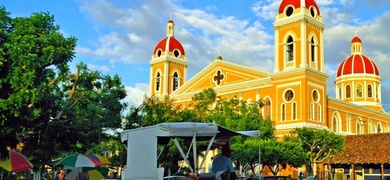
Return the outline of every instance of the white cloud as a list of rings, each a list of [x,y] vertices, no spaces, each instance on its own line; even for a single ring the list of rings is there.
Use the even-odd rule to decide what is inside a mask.
[[[93,71],[98,71],[108,73],[110,71],[110,67],[106,65],[100,66],[90,63],[87,64],[88,69],[92,70]]]
[[[125,99],[123,100],[131,106],[137,107],[142,104],[143,100],[145,94],[148,94],[149,89],[149,85],[148,84],[144,84],[138,83],[134,86],[136,87],[126,86],[125,89],[127,91],[127,95]]]
[[[255,15],[265,20],[275,20],[277,13],[278,15],[278,11],[280,4],[281,0],[274,1],[276,0],[263,0],[261,1],[257,1],[256,4],[255,2],[251,8]]]
[[[333,0],[316,0],[316,2],[320,9],[322,9],[322,6],[327,6],[337,3]]]
[[[139,36],[133,33],[128,35],[130,40],[135,43],[140,43],[142,40],[143,39]]]
[[[103,59],[108,59],[112,62],[124,61],[123,62],[133,63],[149,61],[153,48],[157,43],[161,39],[165,36],[165,28],[168,17],[160,17],[165,11],[160,9],[175,9],[173,16],[175,23],[176,36],[183,44],[186,49],[187,57],[190,64],[193,63],[195,71],[199,70],[220,55],[234,62],[239,62],[246,61],[255,66],[259,66],[258,63],[252,62],[254,57],[266,60],[271,58],[274,53],[269,53],[273,49],[272,41],[272,35],[266,33],[259,20],[252,24],[245,20],[241,20],[231,16],[219,17],[202,10],[194,9],[188,9],[174,5],[167,1],[158,2],[156,6],[156,1],[147,1],[141,5],[136,2],[130,3],[130,7],[124,7],[104,1],[95,2],[85,1],[86,2],[82,7],[83,10],[89,12],[92,17],[115,27],[120,28],[117,32],[111,32],[100,37],[95,49],[79,47],[78,53],[81,55],[86,54],[93,57]],[[109,13],[108,17],[104,15]],[[123,31],[127,33],[120,33]]]

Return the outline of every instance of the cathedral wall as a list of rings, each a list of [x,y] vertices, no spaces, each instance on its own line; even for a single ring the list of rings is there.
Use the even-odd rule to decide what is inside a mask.
[[[330,100],[328,103],[328,127],[337,133],[342,134],[369,134],[381,132],[389,132],[389,127],[390,118],[387,114],[360,107],[360,106],[349,103],[339,101]]]

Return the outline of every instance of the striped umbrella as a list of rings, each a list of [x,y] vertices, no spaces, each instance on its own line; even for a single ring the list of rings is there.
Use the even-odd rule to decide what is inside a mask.
[[[62,165],[72,167],[93,167],[102,165],[102,163],[100,161],[93,159],[87,157],[87,156],[80,154],[74,154],[66,157],[55,164],[56,165]]]
[[[90,157],[88,158],[92,158],[99,161],[104,165],[108,165],[112,163],[106,158],[102,156],[94,154],[90,154],[86,156]]]
[[[96,169],[92,169],[94,170],[87,171],[88,177],[90,180],[97,180],[104,179],[104,176]]]
[[[4,160],[0,160],[0,167],[3,167],[5,170],[14,172],[33,168],[33,166],[21,153],[14,151],[10,150],[9,153],[9,157]]]

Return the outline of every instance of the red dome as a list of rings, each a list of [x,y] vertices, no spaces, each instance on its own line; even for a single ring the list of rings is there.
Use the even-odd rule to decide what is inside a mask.
[[[357,36],[356,36],[352,39],[351,43],[353,43],[357,42],[362,43],[361,39]]]
[[[342,61],[338,68],[336,77],[339,77],[344,75],[355,74],[370,74],[379,76],[379,71],[377,65],[370,59],[364,55],[362,54],[353,54],[350,56]]]
[[[183,47],[181,43],[176,39],[172,36],[168,36],[163,39],[156,45],[154,49],[153,54],[157,54],[156,53],[160,48],[163,52],[167,51],[171,51],[171,52],[175,50],[175,49],[179,51],[181,55],[185,55],[185,52]]]
[[[174,24],[173,20],[169,20],[168,23],[173,23]]]
[[[304,6],[300,3],[304,1],[305,3],[305,5],[303,5],[307,8],[311,8],[309,7],[314,6],[316,10],[318,15],[320,15],[320,11],[318,7],[318,6],[314,0],[283,0],[280,5],[279,8],[279,14],[284,12],[285,8],[290,5],[291,5],[296,9],[302,6]]]

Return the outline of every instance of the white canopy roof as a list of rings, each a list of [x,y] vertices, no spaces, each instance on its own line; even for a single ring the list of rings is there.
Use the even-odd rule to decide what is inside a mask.
[[[123,131],[121,134],[122,143],[127,141],[127,169],[124,173],[125,179],[158,179],[157,160],[157,144],[167,144],[171,138],[174,138],[176,145],[185,160],[187,157],[176,140],[176,138],[192,140],[191,145],[193,149],[194,157],[196,157],[196,141],[210,141],[207,151],[209,150],[213,141],[217,139],[228,139],[233,136],[241,135],[252,136],[259,136],[259,131],[244,131],[236,132],[223,127],[216,124],[210,123],[182,122],[177,122],[173,123],[163,123],[151,126],[128,130]]]
[[[121,134],[121,138],[122,142],[127,141],[127,134],[137,131],[144,131],[153,129],[156,136],[162,139],[167,139],[163,137],[173,138],[173,137],[177,138],[192,139],[195,133],[198,140],[205,139],[209,139],[214,136],[216,136],[216,139],[228,139],[233,136],[241,135],[250,136],[259,136],[259,132],[257,130],[253,131],[238,131],[238,132],[230,130],[226,128],[213,123],[208,123],[186,122],[175,122],[171,123],[163,123],[151,126],[128,130],[124,130]],[[158,141],[162,143],[165,141]]]

